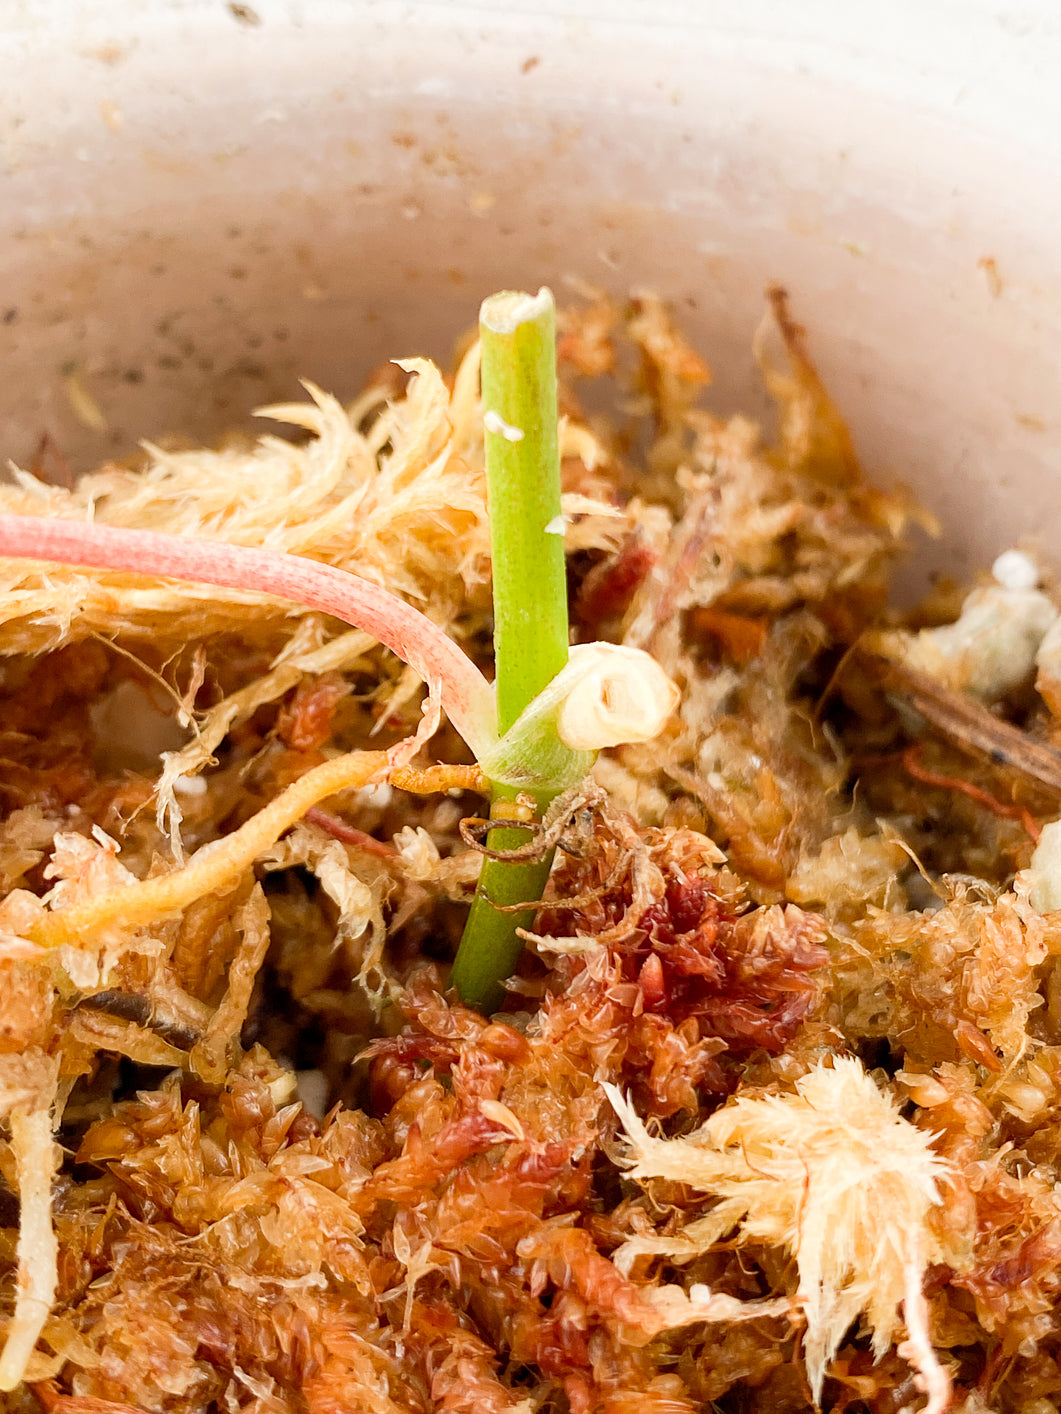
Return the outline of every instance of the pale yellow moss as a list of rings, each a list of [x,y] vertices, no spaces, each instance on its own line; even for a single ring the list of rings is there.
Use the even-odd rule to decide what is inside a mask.
[[[21,1383],[54,1300],[58,1282],[58,1244],[52,1222],[52,1185],[61,1153],[52,1140],[53,1112],[58,1081],[58,1066],[54,1059],[33,1053],[37,1071],[29,1094],[10,1109],[11,1147],[16,1163],[20,1212],[17,1254],[18,1270],[15,1309],[8,1325],[0,1360],[0,1391],[11,1391]],[[0,1105],[6,1112],[12,1091],[4,1084]]]
[[[931,1347],[925,1330],[914,1328],[921,1309],[913,1299],[928,1263],[945,1258],[928,1219],[940,1201],[939,1182],[948,1168],[931,1148],[932,1137],[901,1117],[896,1101],[874,1083],[856,1059],[837,1059],[829,1069],[821,1065],[797,1082],[796,1094],[737,1098],[691,1135],[671,1140],[653,1139],[626,1099],[612,1086],[605,1087],[631,1141],[631,1174],[638,1179],[667,1178],[720,1198],[717,1206],[673,1237],[633,1238],[617,1253],[616,1264],[627,1271],[638,1256],[655,1252],[690,1261],[736,1227],[742,1238],[780,1245],[795,1257],[798,1271],[797,1293],[807,1320],[805,1351],[812,1391],[818,1400],[827,1366],[851,1324],[863,1313],[873,1334],[873,1350],[878,1357],[895,1341],[903,1302],[911,1349],[918,1350],[918,1369]],[[939,1363],[923,1370],[927,1385],[939,1389]]]
[[[465,356],[451,394],[437,366],[424,359],[403,360],[400,366],[412,375],[405,395],[390,401],[376,388],[350,408],[307,382],[310,401],[265,407],[261,413],[309,434],[297,444],[268,434],[249,444],[174,452],[146,443],[148,461],[140,470],[107,465],[67,490],[18,471],[15,486],[0,486],[0,512],[41,515],[170,533],[299,554],[355,572],[424,608],[435,621],[448,626],[458,614],[488,609],[489,550],[476,347]],[[132,574],[0,560],[0,652],[39,652],[95,633],[145,638],[169,646],[221,632],[277,627],[303,611],[260,594],[165,581],[152,583]],[[630,517],[601,501],[579,495],[564,507],[578,518],[571,548],[614,547],[631,523]],[[565,441],[586,452],[596,445],[586,428],[570,428]]]

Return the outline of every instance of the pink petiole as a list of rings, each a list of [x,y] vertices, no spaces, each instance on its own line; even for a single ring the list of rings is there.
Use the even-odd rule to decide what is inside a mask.
[[[266,594],[324,612],[370,634],[420,674],[478,760],[497,741],[493,688],[457,644],[422,613],[388,591],[348,571],[296,555],[214,541],[57,518],[0,514],[0,557],[54,562],[98,570],[112,570]]]

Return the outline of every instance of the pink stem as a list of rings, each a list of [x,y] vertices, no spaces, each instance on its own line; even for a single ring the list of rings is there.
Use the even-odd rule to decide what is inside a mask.
[[[4,514],[0,516],[0,557],[38,560],[180,580],[271,595],[328,613],[372,635],[411,667],[426,681],[455,727],[478,759],[497,738],[492,688],[460,647],[418,610],[386,590],[350,572],[299,556],[225,543],[56,518]]]
[[[307,823],[316,825],[335,839],[380,858],[390,860],[394,858],[397,852],[393,845],[380,841],[320,807],[312,806],[306,812],[304,818]]]

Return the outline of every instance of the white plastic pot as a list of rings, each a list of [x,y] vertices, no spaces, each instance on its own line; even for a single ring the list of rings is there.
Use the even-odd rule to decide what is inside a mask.
[[[504,285],[652,287],[671,299],[716,370],[715,405],[763,408],[748,346],[766,281],[782,281],[874,477],[910,481],[949,527],[947,544],[924,555],[963,574],[1022,536],[1037,538],[1049,556],[1061,506],[1058,348],[1061,329],[1061,24],[1053,0],[900,0],[873,6],[846,0],[752,0],[739,7],[707,0],[554,0],[523,5],[337,0],[6,0],[0,16],[0,272],[5,377],[0,388],[0,452],[26,465],[46,432],[77,469],[128,450],[139,438],[173,430],[204,437],[243,421],[256,404],[296,394],[299,375],[347,395],[380,358],[423,351],[442,355],[487,292]]]

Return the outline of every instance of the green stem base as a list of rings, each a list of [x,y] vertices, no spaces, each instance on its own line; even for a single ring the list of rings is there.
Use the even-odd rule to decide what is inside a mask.
[[[543,860],[524,864],[505,863],[488,859],[484,863],[477,892],[471,908],[462,945],[453,968],[451,983],[465,1004],[487,1015],[499,1008],[506,996],[503,981],[515,973],[524,945],[515,929],[532,927],[537,905],[518,913],[500,912],[493,904],[510,905],[539,899],[549,876],[553,855],[551,850]],[[515,849],[527,842],[527,832],[509,828],[490,830],[487,847],[497,850]]]

